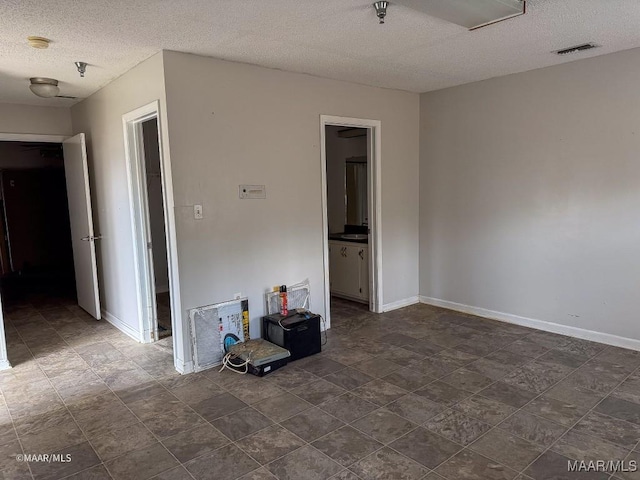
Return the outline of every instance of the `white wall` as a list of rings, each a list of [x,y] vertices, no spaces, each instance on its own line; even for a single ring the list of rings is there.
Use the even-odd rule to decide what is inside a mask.
[[[87,133],[89,165],[94,211],[95,231],[104,237],[96,243],[97,249],[101,303],[108,319],[131,334],[141,336],[136,295],[132,224],[125,153],[122,115],[156,100],[161,102],[160,122],[164,129],[166,125],[166,116],[162,54],[159,53],[138,65],[122,76],[72,108],[73,131]]]
[[[632,339],[640,339],[637,316],[640,306],[640,95],[640,48],[421,95],[420,230],[420,293],[428,297]]]
[[[345,177],[346,159],[355,156],[367,156],[367,136],[348,138],[342,138],[337,136],[338,131],[344,129],[344,127],[334,126],[327,126],[326,130],[327,192],[327,202],[329,233],[340,233],[344,231],[346,213],[345,208]]]
[[[259,335],[258,319],[264,312],[264,292],[275,285],[292,283],[309,278],[312,291],[312,310],[324,313],[322,248],[324,236],[322,225],[320,139],[320,114],[382,120],[382,239],[384,304],[418,295],[418,188],[419,96],[411,93],[375,88],[174,52],[166,52],[164,60],[180,267],[181,291],[184,309],[228,300],[238,291],[250,297],[251,335]],[[238,184],[266,184],[267,200],[239,200]],[[193,220],[193,204],[203,204],[204,220]]]
[[[71,135],[72,131],[70,109],[58,107],[44,107],[14,104],[0,104],[0,133],[40,134],[45,135]]]

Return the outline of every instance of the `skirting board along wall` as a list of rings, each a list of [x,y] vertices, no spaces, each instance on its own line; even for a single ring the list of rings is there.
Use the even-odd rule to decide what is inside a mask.
[[[130,337],[137,342],[141,342],[138,332],[125,323],[117,317],[106,310],[102,309],[101,312],[104,319],[109,323]]]
[[[431,305],[477,316],[545,331],[569,336],[624,348],[640,351],[640,340],[622,337],[605,333],[587,330],[569,326],[554,323],[486,309],[448,301],[425,296],[419,296],[420,303]]]
[[[174,365],[177,371],[181,374],[186,374],[193,373],[194,371],[194,366],[193,361],[191,361],[187,362],[181,359],[177,358],[175,358],[174,363]]]
[[[142,343],[138,332],[134,330],[114,315],[103,309],[102,312],[102,316],[105,320],[118,329],[137,342]],[[193,362],[188,360],[188,362],[183,359],[175,357],[174,360],[174,365],[177,371],[181,374],[193,373]],[[3,368],[0,362],[0,371]]]
[[[408,298],[382,305],[382,312],[387,312],[405,307],[419,303],[420,303],[420,298],[417,296],[413,296]]]

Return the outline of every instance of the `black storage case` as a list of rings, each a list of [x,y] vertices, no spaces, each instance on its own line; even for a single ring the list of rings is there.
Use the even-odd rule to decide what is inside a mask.
[[[292,361],[306,357],[321,352],[320,315],[314,314],[309,312],[305,313],[299,313],[295,312],[285,316],[278,314],[274,314],[262,317],[262,335],[264,339],[288,350],[291,354],[288,360]]]
[[[248,365],[248,373],[250,373],[257,376],[262,377],[280,368],[281,367],[286,366],[290,358],[288,357],[283,359],[273,361],[269,363],[261,365],[256,367],[251,364]]]

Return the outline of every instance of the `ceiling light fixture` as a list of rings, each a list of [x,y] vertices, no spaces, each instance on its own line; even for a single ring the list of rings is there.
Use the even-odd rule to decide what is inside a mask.
[[[84,78],[87,65],[87,63],[86,62],[77,61],[75,64],[79,73],[80,73],[80,77]]]
[[[46,49],[49,47],[50,41],[49,39],[43,37],[35,36],[28,36],[27,39],[30,46],[37,49]]]
[[[40,97],[46,98],[50,98],[55,97],[59,94],[60,90],[58,86],[58,80],[53,79],[49,78],[39,77],[30,78],[30,90],[36,95]]]
[[[376,11],[376,14],[379,20],[379,24],[384,24],[385,22],[385,18],[387,13],[387,9],[389,2],[387,1],[376,1],[373,5]]]

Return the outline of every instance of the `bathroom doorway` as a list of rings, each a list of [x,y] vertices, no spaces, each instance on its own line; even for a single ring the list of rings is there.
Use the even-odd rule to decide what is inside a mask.
[[[330,319],[331,297],[365,303],[371,312],[382,312],[380,209],[380,122],[375,120],[355,119],[339,117],[321,116],[321,151],[324,249],[325,311]]]

